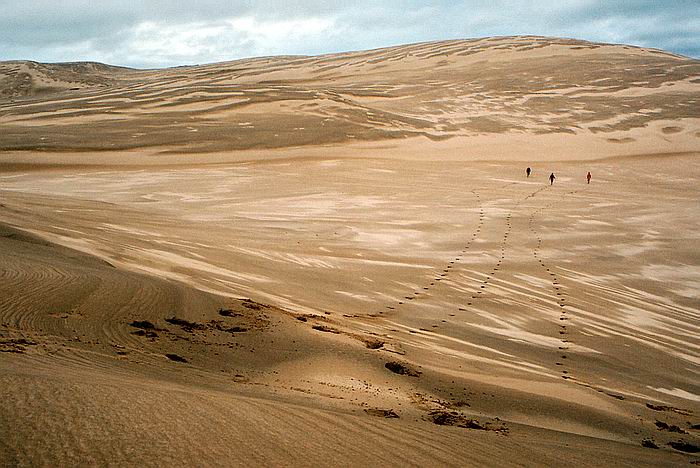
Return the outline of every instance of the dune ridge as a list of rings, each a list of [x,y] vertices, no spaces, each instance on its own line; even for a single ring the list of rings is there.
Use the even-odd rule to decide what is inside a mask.
[[[131,70],[99,64],[0,63],[0,434],[0,461],[9,466],[61,465],[232,466],[246,465],[531,466],[675,466],[697,462],[700,443],[700,323],[699,190],[698,61],[660,51],[556,38],[501,37],[462,41],[445,41],[314,57],[269,57],[161,70]]]
[[[574,40],[528,36],[425,43],[368,51],[310,57],[268,57],[159,70],[130,70],[98,64],[40,64],[28,62],[0,63],[0,123],[3,127],[0,148],[6,152],[135,152],[142,161],[144,154],[157,154],[206,155],[216,160],[239,160],[264,149],[287,155],[293,148],[324,150],[328,146],[342,147],[351,154],[376,153],[371,147],[379,142],[393,148],[382,153],[402,155],[416,140],[452,157],[498,158],[504,146],[517,146],[531,158],[553,153],[548,147],[559,145],[556,157],[572,159],[609,155],[692,151],[698,144],[699,61],[655,50]],[[465,155],[464,146],[474,149]]]

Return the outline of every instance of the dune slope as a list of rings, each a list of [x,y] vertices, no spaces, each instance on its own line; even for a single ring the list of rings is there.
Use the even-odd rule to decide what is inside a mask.
[[[552,38],[520,37],[430,43],[315,57],[274,57],[162,70],[130,70],[98,64],[0,63],[0,435],[0,460],[6,465],[280,465],[497,466],[508,465],[664,466],[697,463],[700,444],[700,274],[698,61],[660,51]]]
[[[418,140],[444,150],[441,157],[469,155],[483,159],[499,157],[505,144],[515,144],[530,157],[589,158],[609,155],[688,151],[697,147],[699,135],[700,67],[698,61],[661,51],[542,37],[508,37],[427,43],[361,52],[310,57],[274,57],[160,70],[138,71],[93,64],[43,64],[14,62],[0,63],[0,126],[0,149],[7,151],[78,152],[138,150],[142,153],[222,153],[274,149],[354,144],[354,153],[362,153],[367,144],[383,142],[405,155],[406,140]]]

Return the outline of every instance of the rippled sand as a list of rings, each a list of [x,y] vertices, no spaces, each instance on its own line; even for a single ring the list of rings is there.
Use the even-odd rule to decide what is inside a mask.
[[[213,385],[221,405],[239,404],[240,396],[299,398],[316,410],[350,412],[356,432],[366,424],[387,425],[361,416],[366,406],[390,407],[411,421],[427,417],[430,411],[459,409],[477,418],[498,418],[523,437],[535,426],[564,432],[565,441],[581,435],[625,445],[642,460],[650,454],[638,445],[644,437],[670,438],[653,426],[657,418],[686,428],[700,397],[696,372],[700,351],[698,325],[697,186],[698,164],[693,157],[670,157],[590,163],[533,164],[534,175],[526,179],[521,164],[341,160],[256,163],[184,169],[18,171],[1,175],[3,223],[91,255],[85,256],[43,243],[39,252],[30,241],[8,231],[3,238],[3,341],[26,338],[21,355],[2,354],[5,370],[59,367],[58,382],[116,378],[112,372],[125,372],[134,383],[147,374],[149,392],[169,392],[160,387],[172,381],[194,393]],[[395,359],[423,372],[419,378],[392,375],[382,365]],[[149,320],[162,330],[151,338],[133,335],[135,320]],[[187,332],[163,321],[174,316],[203,325]],[[12,383],[39,378],[33,370],[6,374]],[[237,318],[218,316],[220,306],[240,310]],[[514,435],[489,441],[502,448],[518,440]],[[170,351],[188,360],[186,364],[173,363],[162,357]],[[235,297],[272,305],[249,309]],[[432,434],[431,423],[411,422],[403,431],[415,426]],[[647,403],[678,408],[678,412],[650,410]],[[232,320],[245,332],[223,332]],[[440,434],[439,452],[454,444]],[[553,170],[559,178],[551,187],[545,177]],[[590,169],[595,175],[589,186],[582,176]],[[365,342],[377,342],[378,350],[367,349]]]
[[[700,307],[699,134],[697,61],[657,51],[541,38],[504,38],[427,44],[321,57],[273,58],[178,69],[142,72],[89,65],[0,64],[0,204],[0,465],[387,465],[391,466],[614,465],[655,466],[694,463],[700,440]],[[23,70],[52,77],[54,89],[6,85]]]

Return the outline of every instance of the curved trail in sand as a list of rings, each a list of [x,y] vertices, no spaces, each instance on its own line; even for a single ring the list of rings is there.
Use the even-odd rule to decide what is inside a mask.
[[[623,165],[605,161],[595,167],[597,185],[578,187],[578,165],[561,165],[553,188],[536,179],[521,180],[519,165],[459,165],[327,160],[295,164],[263,163],[202,170],[19,172],[2,177],[1,221],[41,235],[45,240],[3,227],[0,278],[0,362],[8,407],[3,424],[25,424],[2,449],[13,460],[38,460],[57,452],[67,464],[72,452],[92,455],[98,464],[136,452],[154,458],[158,441],[166,437],[182,441],[164,460],[217,460],[237,452],[264,463],[297,457],[284,441],[288,436],[318,464],[328,455],[396,464],[449,464],[456,454],[480,464],[497,452],[507,461],[514,448],[526,446],[540,459],[560,463],[566,455],[550,448],[565,442],[577,446],[579,455],[607,449],[610,464],[631,458],[640,464],[668,463],[686,456],[672,448],[652,453],[639,445],[645,437],[666,445],[676,434],[657,429],[656,420],[683,428],[685,440],[696,440],[686,421],[694,422],[698,389],[692,369],[698,354],[696,300],[682,289],[695,281],[692,266],[674,270],[661,254],[623,265],[618,257],[654,244],[664,255],[677,248],[674,263],[690,257],[694,242],[668,244],[666,240],[693,229],[694,187],[685,187],[686,199],[670,184],[655,191],[652,204]],[[478,420],[488,431],[434,425],[435,415],[454,413]],[[322,433],[347,432],[348,441],[327,446],[332,437],[312,435],[310,426]],[[33,456],[17,449],[41,437],[47,440]],[[394,374],[384,366],[396,361],[419,376]],[[385,455],[402,440],[414,441],[399,454]],[[104,437],[115,441],[108,453],[95,447]],[[274,441],[266,452],[255,443],[266,434]],[[663,203],[675,206],[672,233]],[[100,434],[82,450],[78,445],[87,433]],[[372,416],[391,409],[400,417],[386,420]],[[673,160],[664,160],[667,166],[659,181],[675,170]],[[65,425],[62,442],[49,435]],[[691,171],[695,164],[683,158],[678,162]],[[226,420],[238,420],[241,428],[225,425]],[[656,364],[675,368],[671,375]],[[86,253],[56,246],[53,241]]]

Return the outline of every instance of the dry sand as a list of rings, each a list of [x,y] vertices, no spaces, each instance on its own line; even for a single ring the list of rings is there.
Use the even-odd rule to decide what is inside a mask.
[[[383,465],[398,466],[599,465],[659,466],[695,463],[700,442],[700,274],[698,62],[658,51],[539,38],[503,38],[426,44],[332,56],[272,58],[157,71],[136,71],[96,65],[1,64],[4,101],[0,100],[0,390],[0,460],[7,465]]]

